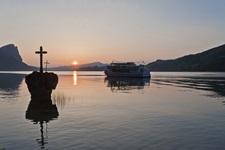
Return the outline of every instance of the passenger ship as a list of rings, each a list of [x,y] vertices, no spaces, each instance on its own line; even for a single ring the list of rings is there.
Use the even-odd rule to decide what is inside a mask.
[[[108,77],[138,77],[136,78],[143,77],[150,77],[150,71],[146,68],[144,64],[140,64],[138,65],[133,62],[122,62],[124,63],[118,62],[113,62],[108,66],[106,66],[107,70],[106,69],[105,73],[107,76]]]

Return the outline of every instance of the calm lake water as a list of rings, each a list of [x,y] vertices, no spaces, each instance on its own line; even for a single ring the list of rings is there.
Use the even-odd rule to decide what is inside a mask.
[[[225,73],[165,73],[153,72],[150,80],[144,79],[105,78],[103,72],[56,72],[59,76],[59,82],[57,88],[52,94],[52,102],[57,105],[58,115],[48,116],[36,116],[28,111],[28,106],[31,99],[24,78],[29,72],[0,72],[0,148],[5,148],[5,150],[15,150],[19,149],[24,150],[46,149],[51,150],[59,149],[72,150],[76,149],[87,150],[170,150],[178,149],[183,150],[225,150]]]

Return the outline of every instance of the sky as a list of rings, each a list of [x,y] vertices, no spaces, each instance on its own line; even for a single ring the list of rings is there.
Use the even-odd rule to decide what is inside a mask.
[[[114,60],[119,61],[144,61],[147,63],[160,59],[173,59],[185,55],[199,53],[203,51],[220,45],[225,44],[225,0],[37,0],[0,0],[0,47],[9,44],[15,44],[18,48],[24,62],[30,65],[39,66],[39,56],[35,55],[35,51],[39,50],[40,46],[49,53],[44,56],[44,60],[49,60],[50,66],[56,66],[71,65],[74,60],[81,64],[100,61],[98,62],[109,63]]]

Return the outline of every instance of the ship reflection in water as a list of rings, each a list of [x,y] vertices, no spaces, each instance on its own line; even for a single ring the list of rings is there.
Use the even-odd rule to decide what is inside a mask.
[[[110,88],[112,92],[118,92],[127,93],[131,93],[137,90],[139,91],[143,91],[144,87],[146,86],[150,86],[150,78],[131,78],[115,77],[106,77],[105,80],[106,84],[107,82],[107,87],[109,87]]]
[[[52,100],[48,98],[41,98],[43,99],[37,98],[32,98],[28,106],[26,113],[26,119],[30,120],[36,124],[40,124],[40,128],[41,136],[38,140],[37,138],[36,140],[38,144],[41,148],[41,149],[45,148],[45,144],[49,143],[47,141],[48,136],[47,135],[48,131],[47,130],[47,123],[54,119],[58,118],[59,114],[57,108],[55,104],[52,104]],[[46,133],[44,133],[44,132],[44,125],[45,123]]]

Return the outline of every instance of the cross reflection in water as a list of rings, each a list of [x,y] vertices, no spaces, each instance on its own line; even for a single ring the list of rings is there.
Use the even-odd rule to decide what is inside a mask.
[[[58,118],[59,114],[57,108],[55,104],[52,104],[52,100],[48,98],[32,98],[28,106],[26,113],[26,119],[30,120],[36,124],[40,124],[40,127],[41,137],[37,139],[36,140],[41,149],[45,148],[45,146],[48,142],[47,141],[48,136],[47,135],[48,131],[47,130],[47,123],[54,119]],[[45,137],[44,134],[44,123],[45,125],[46,130],[45,133]]]

